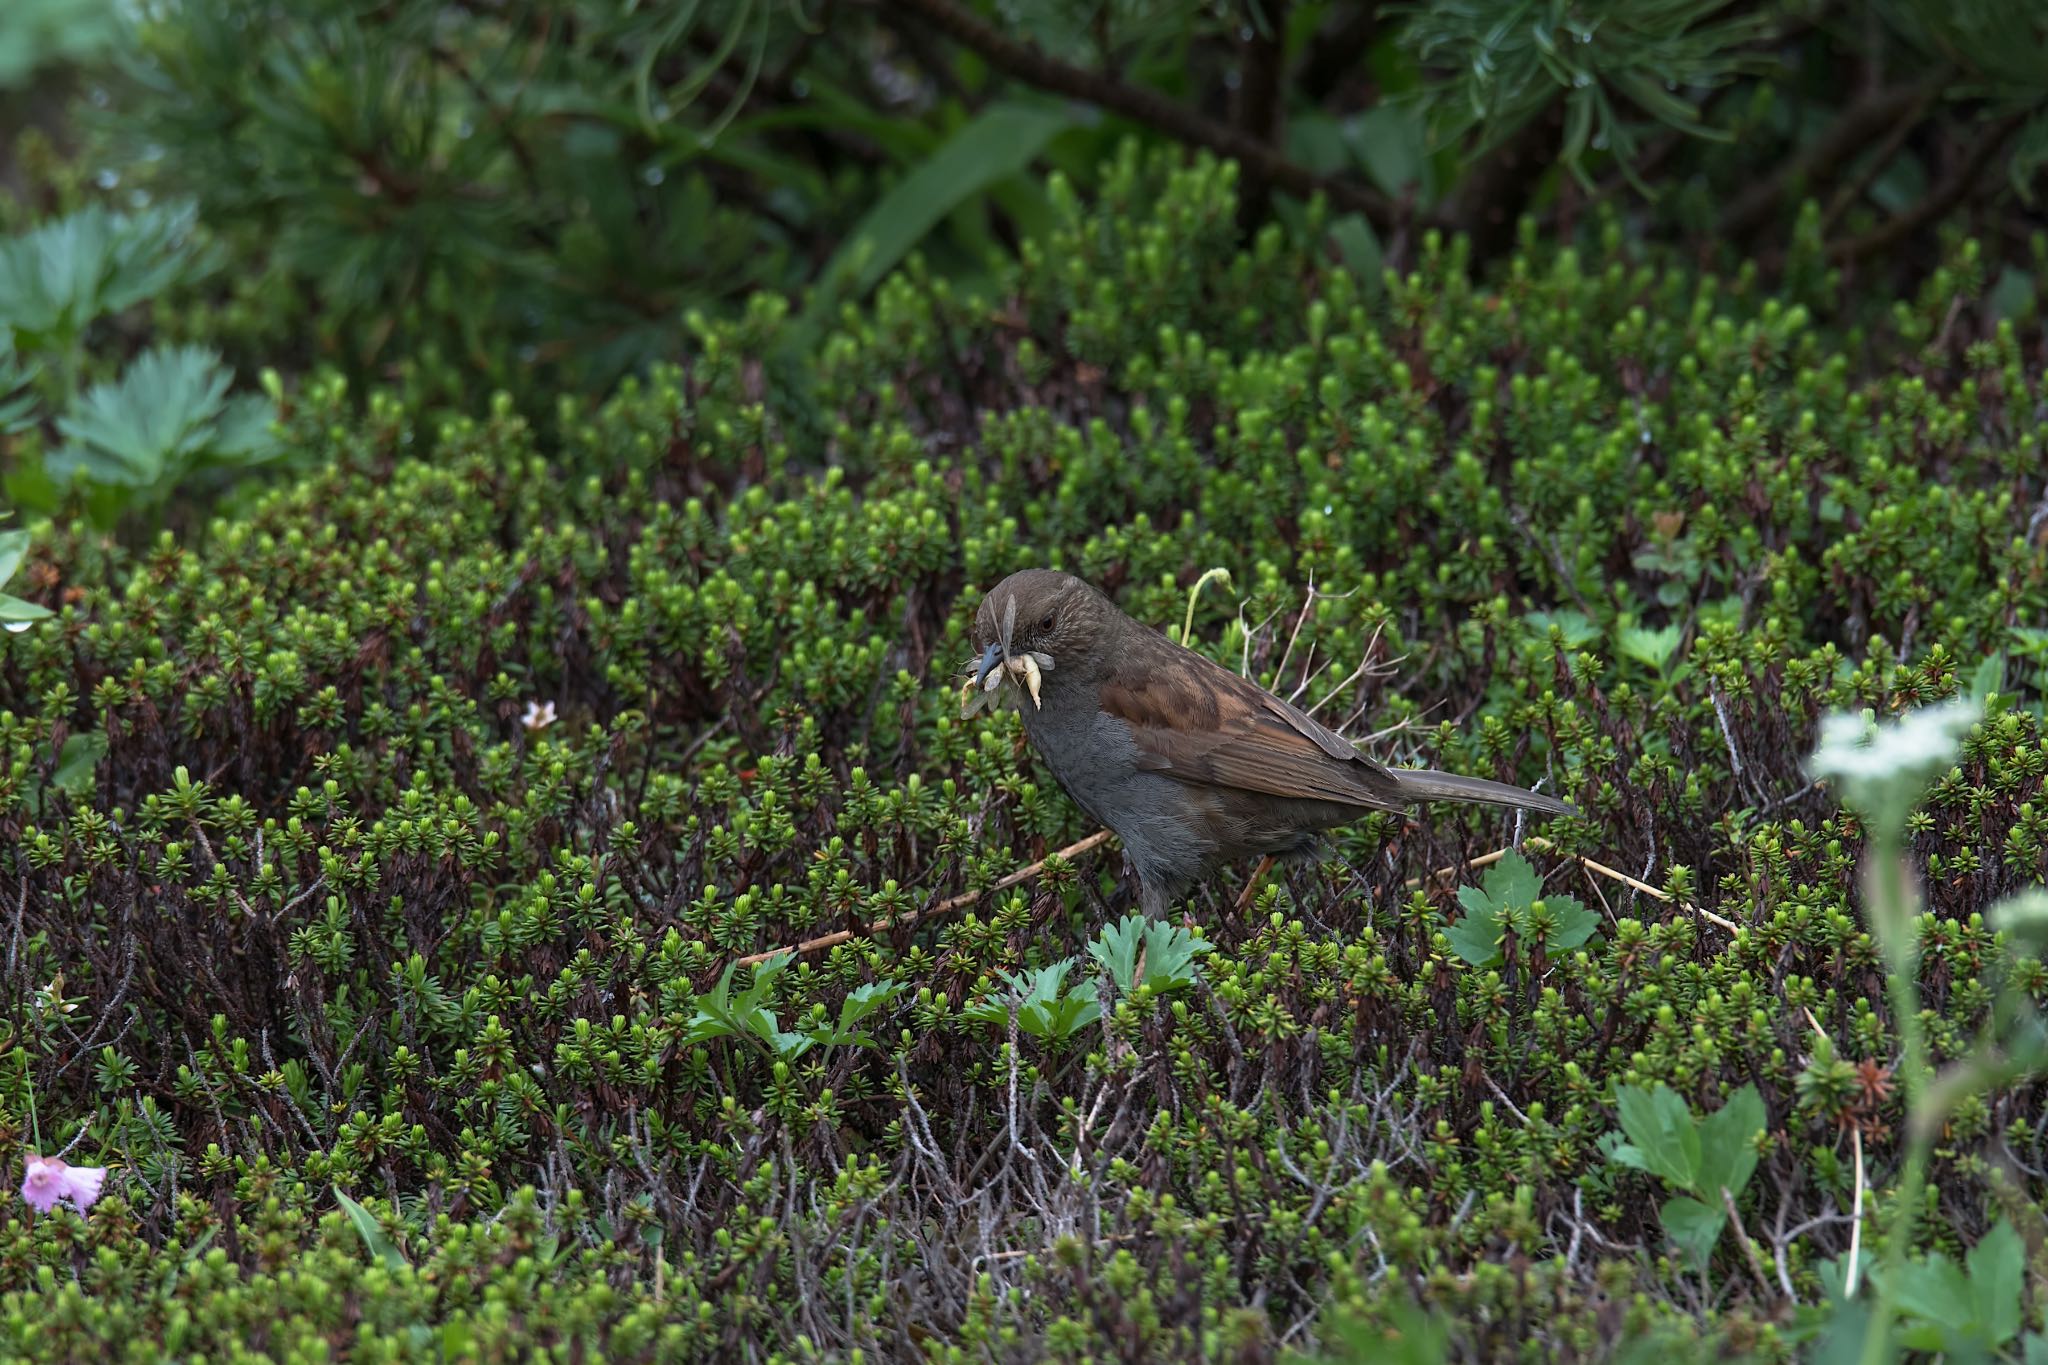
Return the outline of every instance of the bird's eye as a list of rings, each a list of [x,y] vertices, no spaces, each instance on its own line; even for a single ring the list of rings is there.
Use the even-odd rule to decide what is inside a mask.
[[[1039,621],[1039,629],[1042,631],[1048,631],[1052,629],[1055,619],[1053,613],[1048,613]]]

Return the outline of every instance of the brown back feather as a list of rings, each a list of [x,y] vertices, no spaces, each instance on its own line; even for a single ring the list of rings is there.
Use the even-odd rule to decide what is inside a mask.
[[[1139,750],[1139,765],[1189,783],[1372,808],[1395,809],[1405,805],[1396,775],[1296,708],[1248,680],[1132,621],[1115,664],[1099,688],[1100,709],[1127,722]]]

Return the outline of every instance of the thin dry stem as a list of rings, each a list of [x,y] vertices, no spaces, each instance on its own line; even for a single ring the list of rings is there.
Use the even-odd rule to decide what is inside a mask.
[[[786,953],[799,955],[830,948],[850,941],[858,935],[870,936],[882,930],[948,914],[973,904],[986,895],[1005,890],[1039,875],[1054,857],[1069,861],[1098,847],[1112,836],[1106,828],[1006,876],[982,891],[971,891],[948,899],[925,911],[912,911],[900,916],[883,918],[858,930],[841,930],[792,945],[763,951],[736,959],[735,966],[754,965]]]

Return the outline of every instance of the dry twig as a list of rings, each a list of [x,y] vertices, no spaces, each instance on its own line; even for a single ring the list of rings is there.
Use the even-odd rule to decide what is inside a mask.
[[[971,891],[945,900],[925,911],[914,911],[892,918],[884,918],[864,927],[858,933],[871,935],[885,929],[947,914],[973,904],[984,895],[1002,891],[1038,876],[1053,857],[1069,861],[1098,847],[1111,836],[1106,828],[1004,877],[983,891]],[[792,945],[763,951],[737,959],[735,966],[754,965],[786,953],[799,955],[830,948],[850,941],[857,935],[855,930],[841,930]]]

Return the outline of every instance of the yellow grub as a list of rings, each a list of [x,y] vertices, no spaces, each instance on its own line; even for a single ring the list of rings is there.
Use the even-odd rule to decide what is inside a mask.
[[[968,718],[998,703],[998,686],[1007,678],[1029,694],[1035,707],[1042,709],[1041,691],[1044,673],[1053,669],[1051,656],[1036,652],[1027,652],[1019,655],[990,670],[985,679],[978,683],[974,676],[975,662],[969,661],[968,674],[961,684],[961,717]]]

